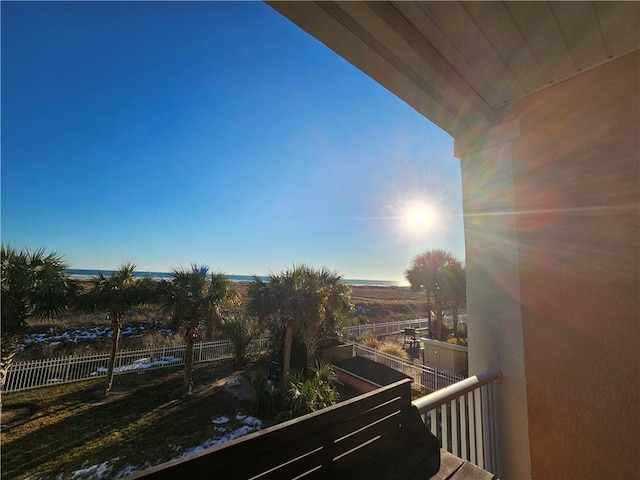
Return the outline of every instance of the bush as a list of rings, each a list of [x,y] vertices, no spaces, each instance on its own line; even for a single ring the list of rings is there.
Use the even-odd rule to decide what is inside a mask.
[[[304,371],[295,371],[290,373],[287,380],[288,387],[286,391],[282,389],[279,383],[275,383],[264,375],[258,377],[254,379],[250,379],[250,383],[255,392],[254,407],[256,414],[268,417],[274,417],[277,422],[282,421],[316,411],[334,404],[340,396],[334,386],[335,374],[331,365],[323,362],[317,362],[312,377],[305,376]]]
[[[339,395],[333,384],[335,376],[333,368],[330,364],[321,361],[316,363],[314,370],[314,374],[311,378],[305,379],[304,374],[300,372],[290,373],[289,382],[288,397],[291,417],[295,417],[316,411],[327,407],[334,404],[338,400]]]
[[[384,343],[379,346],[378,350],[383,353],[405,360],[409,359],[407,352],[399,345],[395,343]]]
[[[255,393],[253,407],[257,415],[265,417],[276,417],[278,414],[287,409],[287,400],[279,385],[270,380],[263,374],[254,379],[249,379],[250,384],[253,388]]]
[[[454,337],[447,339],[447,343],[455,345],[466,346],[468,346],[467,338],[457,338],[457,339]]]
[[[369,347],[370,348],[378,349],[380,345],[380,343],[376,336],[369,334],[361,339],[361,343],[365,346]]]
[[[239,312],[235,312],[224,318],[221,325],[223,334],[231,341],[231,345],[235,362],[239,365],[245,364],[247,360],[249,348],[252,341],[256,338],[258,331],[256,327],[256,323],[252,317]]]
[[[165,347],[176,346],[184,344],[184,340],[181,336],[172,334],[173,335],[169,335],[157,332],[151,332],[144,335],[141,339],[142,348],[152,348]]]

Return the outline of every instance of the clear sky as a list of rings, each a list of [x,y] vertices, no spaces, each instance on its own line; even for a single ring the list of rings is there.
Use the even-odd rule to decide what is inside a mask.
[[[269,274],[298,263],[328,267],[351,279],[401,280],[414,255],[432,248],[448,249],[464,261],[464,248],[459,161],[453,157],[453,139],[374,81],[263,3],[181,2],[2,2],[1,75],[2,140],[1,149],[2,241],[18,248],[44,248],[62,253],[74,268],[111,269],[126,261],[134,261],[141,271],[162,271],[196,262],[233,274]],[[405,221],[408,208],[413,208],[413,222]]]

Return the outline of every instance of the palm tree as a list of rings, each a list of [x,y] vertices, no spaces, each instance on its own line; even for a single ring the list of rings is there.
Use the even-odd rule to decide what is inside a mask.
[[[116,355],[119,348],[120,334],[125,316],[135,307],[152,301],[153,282],[150,277],[138,278],[134,276],[136,265],[130,262],[126,262],[110,275],[105,275],[101,272],[91,280],[92,286],[83,299],[83,303],[86,310],[96,311],[106,311],[111,324],[112,332],[112,339],[105,386],[105,397],[109,394],[112,387]]]
[[[179,268],[172,270],[172,281],[162,281],[161,288],[161,301],[163,310],[171,315],[176,323],[181,327],[186,342],[184,381],[185,394],[189,395],[192,391],[192,370],[194,346],[200,325],[206,321],[214,321],[221,318],[221,309],[227,306],[232,306],[238,303],[238,296],[231,281],[224,274],[217,272],[212,272],[209,280],[209,268],[192,264],[190,269]]]
[[[294,267],[286,270],[279,274],[270,274],[267,283],[256,277],[248,290],[248,299],[247,309],[262,322],[268,321],[282,326],[284,331],[283,360],[283,382],[286,382],[286,378],[290,370],[290,363],[294,329],[301,320],[307,299],[304,290],[304,267]]]
[[[351,287],[342,282],[342,276],[336,272],[322,267],[319,272],[320,279],[322,283],[328,290],[326,307],[325,330],[329,336],[336,336],[338,330],[341,326],[345,313],[351,311],[354,307],[351,300]]]
[[[271,274],[267,283],[256,277],[248,290],[248,298],[247,309],[262,321],[268,321],[281,325],[284,331],[283,366],[283,382],[289,372],[294,331],[299,331],[307,352],[307,364],[312,366],[321,331],[329,319],[333,326],[343,312],[350,307],[348,287],[340,283],[341,277],[326,269],[317,270],[304,265],[297,265],[278,274]]]
[[[447,266],[443,272],[443,278],[445,279],[444,286],[446,290],[446,296],[451,303],[453,320],[453,328],[455,338],[458,338],[458,331],[459,309],[466,301],[466,270],[464,265],[460,262],[454,262]]]
[[[302,321],[297,325],[305,345],[307,357],[307,367],[311,370],[315,362],[318,345],[323,335],[329,337],[336,337],[336,327],[341,323],[344,313],[352,308],[350,300],[351,288],[342,282],[342,277],[336,273],[324,267],[318,270],[308,267],[303,267],[305,278],[305,285],[307,302]]]
[[[239,306],[240,298],[235,289],[233,283],[225,274],[218,272],[212,272],[210,280],[209,293],[211,298],[214,299],[211,314],[205,317],[205,331],[207,340],[212,340],[214,330],[222,325],[222,309]]]
[[[59,315],[67,310],[78,290],[78,284],[67,276],[65,272],[69,265],[61,256],[54,252],[47,254],[43,248],[33,251],[25,249],[19,251],[7,245],[1,244],[1,326],[2,332],[0,378],[0,391],[3,387],[7,371],[17,350],[17,336],[26,325],[28,319],[48,317]]]
[[[405,277],[409,282],[413,291],[424,291],[427,297],[427,315],[429,331],[429,337],[433,339],[433,332],[431,323],[432,317],[432,308],[435,309],[438,326],[438,339],[441,335],[442,321],[442,315],[445,303],[445,292],[443,287],[446,280],[443,276],[443,272],[449,265],[461,262],[450,252],[439,249],[434,249],[418,255],[413,259],[411,266],[405,273]]]
[[[230,341],[234,359],[236,364],[240,366],[245,364],[248,358],[249,352],[249,348],[254,339],[258,336],[259,332],[256,327],[256,323],[254,318],[240,311],[236,311],[227,315],[222,321],[221,327],[224,335]]]

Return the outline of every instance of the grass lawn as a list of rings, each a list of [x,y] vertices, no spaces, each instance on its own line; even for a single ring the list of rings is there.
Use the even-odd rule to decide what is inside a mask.
[[[2,479],[43,478],[116,478],[123,473],[172,459],[212,438],[217,438],[242,426],[242,422],[236,419],[236,413],[252,414],[250,402],[238,400],[225,387],[225,383],[240,374],[230,360],[196,365],[194,369],[194,393],[189,397],[181,397],[183,369],[179,367],[115,376],[114,393],[107,400],[99,398],[99,392],[103,387],[102,381],[87,381],[3,395],[3,409],[1,441],[1,453]],[[225,415],[230,421],[222,426],[211,421]],[[252,370],[262,368],[262,364],[252,364]],[[100,476],[100,467],[108,474]]]

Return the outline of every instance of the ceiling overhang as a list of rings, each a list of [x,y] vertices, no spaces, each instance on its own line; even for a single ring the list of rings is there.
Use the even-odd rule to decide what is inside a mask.
[[[320,2],[267,2],[272,7],[388,89],[426,117],[455,137],[467,129],[497,122],[504,107],[525,97],[638,49],[640,45],[640,2]]]

